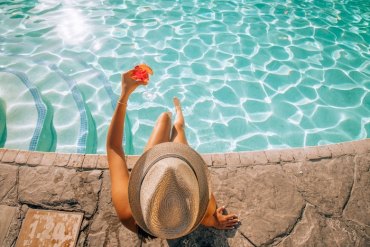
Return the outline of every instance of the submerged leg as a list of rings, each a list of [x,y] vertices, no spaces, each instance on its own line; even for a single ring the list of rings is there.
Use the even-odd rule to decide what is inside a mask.
[[[170,140],[171,121],[171,117],[172,117],[170,112],[165,112],[160,115],[155,126],[154,127],[151,135],[144,150],[145,151],[149,149],[158,144],[165,142],[169,142]]]
[[[178,98],[176,97],[174,97],[173,102],[175,107],[176,113],[176,119],[173,126],[171,136],[171,141],[173,142],[182,143],[188,145],[188,143],[186,137],[184,127],[185,129],[185,122],[182,111],[180,102]]]

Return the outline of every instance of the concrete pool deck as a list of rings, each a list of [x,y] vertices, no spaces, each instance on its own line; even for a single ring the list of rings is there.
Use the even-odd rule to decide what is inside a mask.
[[[189,246],[194,242],[204,246],[370,246],[370,139],[324,146],[291,149],[202,155],[209,166],[212,176],[212,187],[219,205],[225,205],[228,211],[238,213],[242,225],[236,230],[223,231],[203,228],[181,241]],[[111,201],[109,172],[105,155],[89,155],[33,152],[7,149],[0,149],[0,246],[15,246],[16,241],[26,214],[29,209],[43,209],[83,213],[83,219],[78,235],[77,246],[139,246],[137,237],[124,228],[117,219]],[[168,246],[166,241],[158,239],[142,246]],[[127,156],[127,162],[131,168],[139,156]]]

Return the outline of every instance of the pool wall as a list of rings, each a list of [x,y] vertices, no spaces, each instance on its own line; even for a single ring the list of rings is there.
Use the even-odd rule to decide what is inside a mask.
[[[227,243],[231,246],[308,246],[369,246],[370,240],[370,139],[322,146],[291,149],[230,153],[201,154],[211,170],[214,193],[220,205],[225,205],[229,211],[238,214],[242,224],[237,230],[222,231],[206,228],[202,228],[185,239],[189,243],[203,241],[208,241],[219,246]],[[125,229],[118,220],[112,205],[110,187],[110,179],[106,155],[50,153],[5,149],[0,149],[0,226],[0,246],[15,246],[26,213],[30,208],[34,209],[83,213],[84,217],[78,235],[77,246],[138,246],[137,237]],[[130,170],[139,156],[127,156]],[[151,246],[168,246],[164,240],[155,240]]]

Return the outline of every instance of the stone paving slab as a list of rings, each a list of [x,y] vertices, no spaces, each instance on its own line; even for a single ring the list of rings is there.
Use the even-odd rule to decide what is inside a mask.
[[[40,165],[46,166],[50,166],[54,164],[54,162],[57,156],[57,153],[44,153],[44,154],[40,163]]]
[[[82,168],[87,169],[95,169],[97,164],[98,156],[99,155],[90,154],[86,154],[82,164]]]
[[[347,201],[351,192],[353,182],[354,170],[354,158],[351,156],[343,156],[333,160],[322,160],[310,163],[305,162],[295,163],[291,163],[283,165],[283,169],[289,177],[296,185],[298,190],[303,196],[307,202],[317,207],[319,212],[329,216],[337,216],[341,215],[343,208]]]
[[[5,239],[9,232],[10,226],[16,215],[17,209],[16,207],[12,207],[5,205],[0,205],[0,246],[4,246],[5,242],[4,244]]]
[[[71,154],[58,153],[53,163],[53,165],[63,167],[67,166],[69,162],[71,155]]]
[[[29,209],[24,220],[17,240],[16,247],[31,246],[75,246],[79,232],[80,226],[83,218],[83,214],[50,210],[41,210]]]
[[[96,209],[99,197],[98,194],[101,188],[101,182],[100,178],[102,173],[101,171],[86,171],[78,172],[73,169],[66,169],[58,167],[44,166],[40,166],[36,167],[19,167],[19,179],[18,200],[22,203],[39,206],[48,209],[55,209],[68,211],[83,212],[85,213],[87,217],[92,216]]]
[[[361,155],[353,159],[356,165],[354,177],[354,181],[351,192],[350,196],[348,198],[348,203],[344,207],[344,217],[361,225],[365,227],[368,235],[370,236],[370,159],[369,155]]]
[[[20,151],[19,151],[16,157],[14,162],[18,164],[26,164],[29,157],[31,153],[27,151],[22,150]]]
[[[19,151],[20,150],[13,150],[7,149],[9,150],[6,150],[3,156],[1,161],[5,163],[12,163],[14,162]]]
[[[16,205],[17,203],[17,187],[18,171],[19,167],[11,165],[2,163],[0,163],[0,203],[3,204]]]
[[[242,223],[239,228],[232,231],[223,231],[201,227],[191,234],[179,240],[183,246],[190,243],[197,247],[203,241],[221,246],[347,246],[370,246],[370,174],[370,139],[360,141],[307,148],[202,155],[210,169],[212,178],[212,189],[217,199],[218,206],[225,205],[229,212],[238,214]],[[28,208],[34,208],[84,213],[77,246],[139,246],[137,236],[124,228],[117,217],[111,200],[110,179],[106,155],[60,154],[33,152],[26,153],[18,150],[0,149],[0,206],[16,208],[16,212],[3,246],[13,247]],[[142,246],[173,246],[173,243],[158,239]],[[139,156],[126,156],[128,165],[131,169]]]

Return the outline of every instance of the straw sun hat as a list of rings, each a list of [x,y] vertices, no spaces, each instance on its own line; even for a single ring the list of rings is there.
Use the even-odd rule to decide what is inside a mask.
[[[129,201],[133,216],[139,226],[149,234],[165,239],[171,239],[180,237],[189,233],[199,225],[206,212],[210,196],[210,192],[209,175],[207,167],[201,156],[194,150],[188,146],[183,144],[169,142],[156,145],[141,156],[135,165],[130,176],[128,191],[129,195]]]

